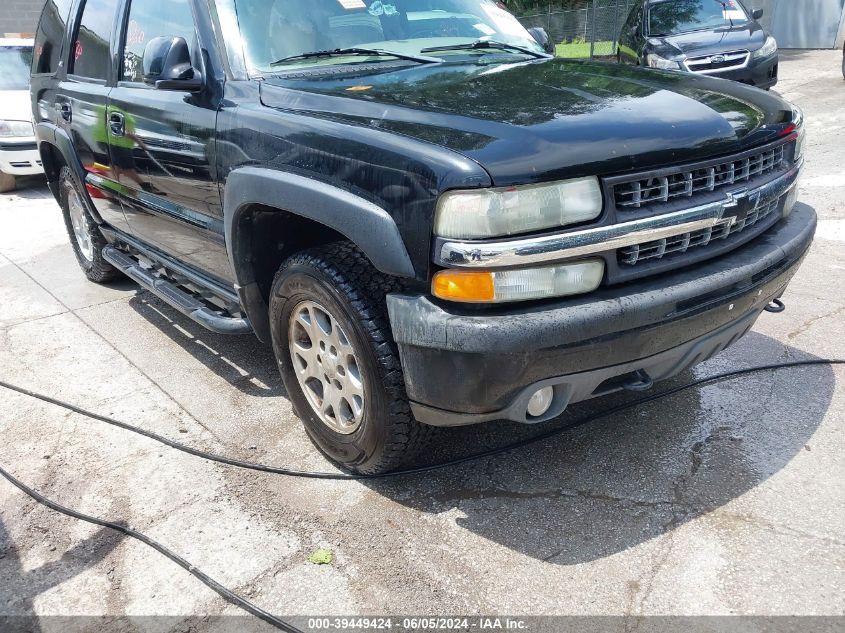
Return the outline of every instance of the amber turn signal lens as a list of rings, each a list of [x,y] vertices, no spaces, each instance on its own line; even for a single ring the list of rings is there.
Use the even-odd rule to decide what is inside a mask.
[[[432,284],[432,292],[436,297],[447,300],[459,302],[470,302],[474,303],[491,302],[495,300],[494,274],[490,272],[444,270],[435,274]]]

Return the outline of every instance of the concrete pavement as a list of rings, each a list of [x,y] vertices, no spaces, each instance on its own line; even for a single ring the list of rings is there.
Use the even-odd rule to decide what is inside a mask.
[[[845,367],[759,373],[742,380],[699,388],[511,454],[420,477],[367,483],[301,480],[238,470],[181,454],[134,435],[9,392],[0,392],[0,465],[54,500],[91,514],[125,521],[171,548],[221,582],[278,615],[355,614],[690,615],[845,615],[845,387]],[[251,336],[229,338],[208,333],[127,281],[106,287],[89,284],[77,269],[56,203],[35,179],[17,193],[0,195],[0,378],[143,426],[179,441],[240,458],[312,470],[331,468],[309,442],[285,397],[271,353]],[[240,613],[190,575],[142,544],[53,513],[0,480],[0,615],[176,616],[154,626],[169,629],[187,616]],[[785,315],[765,315],[742,342],[675,382],[740,367],[811,357],[845,357],[845,87],[836,50],[787,54],[778,91],[803,107],[808,121],[807,168],[800,197],[820,212],[819,238],[787,294]],[[538,432],[518,425],[498,424],[443,432],[433,449],[433,461]],[[630,396],[620,395],[578,405],[553,425],[617,404]],[[306,559],[318,547],[333,551],[332,564],[316,566]],[[221,623],[200,620],[193,629],[214,631]]]

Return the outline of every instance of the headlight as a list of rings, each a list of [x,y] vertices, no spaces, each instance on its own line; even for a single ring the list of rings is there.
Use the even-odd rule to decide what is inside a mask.
[[[802,128],[799,132],[795,147],[794,162],[799,163],[803,157],[804,153],[804,149],[806,137],[806,131]]]
[[[442,195],[438,202],[434,225],[435,234],[442,237],[456,239],[480,239],[505,236],[564,226],[597,218],[602,212],[602,196],[597,177],[590,177],[547,184],[448,192]]]
[[[655,54],[648,54],[646,58],[648,67],[669,70],[679,70],[682,65],[678,62],[667,59]]]
[[[26,121],[0,120],[0,138],[7,137],[30,137],[34,136],[34,130],[32,124]]]
[[[792,122],[798,131],[798,138],[796,142],[794,157],[794,162],[797,163],[803,158],[806,135],[806,129],[804,123],[804,115],[803,111],[799,106],[790,103],[792,110]]]
[[[753,52],[753,58],[761,58],[768,57],[776,53],[778,49],[777,41],[774,37],[768,36],[765,42],[761,48]]]
[[[791,108],[793,113],[792,122],[799,128],[803,127],[804,123],[804,114],[802,109],[798,106],[792,103],[790,103]]]
[[[542,299],[587,293],[597,289],[603,278],[605,267],[603,260],[595,259],[542,267],[489,272],[485,271],[444,270],[435,274],[432,283],[432,295],[445,300],[468,303],[496,303]]]

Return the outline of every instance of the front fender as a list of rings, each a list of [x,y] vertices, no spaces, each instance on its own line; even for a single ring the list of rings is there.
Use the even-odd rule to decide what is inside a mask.
[[[259,339],[269,342],[270,330],[265,303],[257,283],[251,255],[251,240],[237,230],[241,217],[253,205],[263,205],[315,221],[343,235],[361,249],[377,269],[387,274],[401,277],[414,278],[415,271],[395,221],[383,208],[354,194],[311,178],[283,171],[254,167],[241,167],[231,172],[227,177],[224,189],[224,231],[227,249],[241,302]]]
[[[395,221],[383,208],[352,193],[311,178],[287,172],[257,167],[242,167],[231,172],[226,180],[224,192],[224,231],[231,263],[238,285],[243,286],[255,281],[249,259],[249,245],[235,233],[241,216],[251,205],[259,204],[279,209],[320,223],[342,234],[362,250],[377,269],[389,275],[413,278],[415,271]]]

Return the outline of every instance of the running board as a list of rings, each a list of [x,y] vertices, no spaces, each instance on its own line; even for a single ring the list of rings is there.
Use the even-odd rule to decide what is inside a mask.
[[[171,282],[156,276],[127,254],[112,246],[105,246],[102,252],[103,258],[131,279],[183,314],[212,332],[223,334],[247,334],[253,331],[248,319],[222,316]]]

